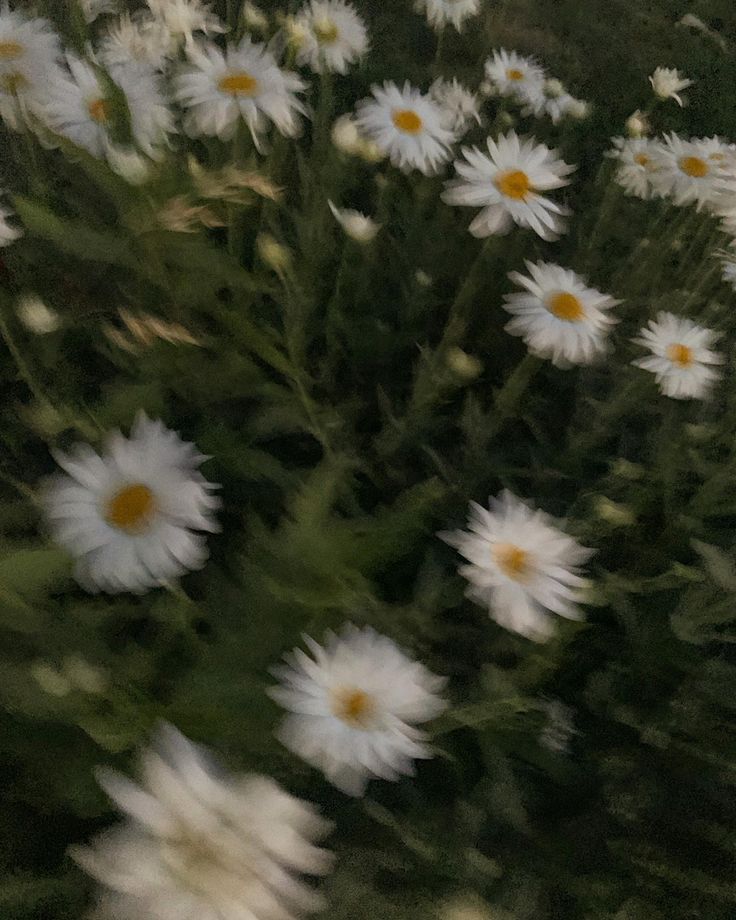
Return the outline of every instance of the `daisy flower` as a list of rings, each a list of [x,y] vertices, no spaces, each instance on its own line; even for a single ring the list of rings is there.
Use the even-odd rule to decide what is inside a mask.
[[[110,131],[113,127],[113,104],[98,73],[90,63],[68,55],[69,72],[61,72],[54,85],[50,87],[42,111],[42,117],[48,127],[98,158],[105,157],[112,142]],[[155,157],[174,127],[173,116],[166,104],[157,74],[145,66],[131,65],[112,68],[109,73],[111,78],[123,93],[129,110],[132,135],[135,142],[146,155]]]
[[[427,175],[435,174],[451,155],[450,146],[455,139],[453,133],[445,127],[442,109],[429,97],[406,82],[401,90],[393,82],[384,82],[383,87],[372,86],[373,98],[358,102],[357,126],[390,158],[392,164],[407,172],[416,169]]]
[[[163,725],[153,746],[142,754],[141,785],[109,769],[98,770],[99,783],[125,816],[125,821],[98,836],[89,847],[72,847],[71,854],[77,863],[103,886],[96,916],[114,917],[118,920],[195,920],[270,920],[294,917],[297,912],[322,909],[322,898],[299,878],[299,874],[323,875],[331,868],[331,854],[315,844],[331,827],[311,805],[288,794],[272,779],[256,774],[229,776],[202,750],[169,725]]]
[[[637,109],[626,119],[625,126],[627,134],[630,138],[640,138],[648,135],[651,131],[651,126],[649,120],[648,115]]]
[[[562,161],[555,151],[531,138],[519,138],[513,130],[495,140],[487,138],[488,156],[475,147],[461,149],[465,159],[454,162],[458,178],[448,181],[442,199],[452,205],[483,208],[470,225],[469,230],[476,238],[507,233],[513,224],[530,228],[545,240],[555,240],[564,229],[562,218],[568,213],[566,209],[540,193],[570,184],[566,177],[576,168]]]
[[[659,99],[664,100],[673,98],[681,108],[685,104],[679,93],[681,90],[693,85],[693,81],[682,77],[678,70],[661,67],[657,67],[654,72],[649,78],[650,83],[655,94]]]
[[[686,318],[660,311],[655,320],[650,320],[648,326],[640,331],[635,343],[648,349],[653,354],[633,361],[634,365],[654,373],[663,395],[678,399],[704,399],[709,395],[714,383],[722,375],[712,366],[724,364],[724,355],[713,351],[712,347],[721,334],[700,326]]]
[[[559,80],[553,78],[545,80],[540,89],[529,93],[528,103],[521,113],[526,116],[533,115],[537,117],[548,116],[553,124],[557,124],[565,118],[569,117],[579,119],[586,117],[589,111],[589,107],[587,103],[574,97],[566,91],[563,85]]]
[[[485,75],[494,93],[506,97],[510,97],[520,102],[529,102],[542,93],[545,77],[545,71],[535,59],[523,56],[514,51],[508,52],[504,49],[494,51],[492,57],[485,62]]]
[[[107,13],[115,12],[117,8],[116,0],[79,0],[85,19],[88,24],[93,22],[101,15]]]
[[[454,134],[456,139],[465,134],[474,122],[481,124],[478,100],[475,94],[466,89],[456,78],[449,80],[438,78],[430,85],[429,96],[441,107],[444,126]]]
[[[154,18],[163,25],[179,44],[183,42],[188,50],[192,48],[194,41],[194,32],[201,32],[207,35],[227,32],[227,28],[209,6],[201,0],[145,0]]]
[[[651,183],[656,193],[663,197],[671,198],[675,204],[681,206],[695,204],[698,210],[716,205],[728,178],[733,179],[733,153],[717,137],[686,140],[672,133],[665,136],[664,141],[652,148],[652,160]]]
[[[458,570],[470,583],[467,594],[475,602],[488,608],[490,616],[502,627],[537,641],[546,639],[554,632],[548,613],[554,613],[572,619],[579,619],[581,614],[577,606],[587,582],[580,575],[581,567],[595,551],[583,547],[556,526],[555,520],[545,513],[532,507],[505,490],[497,499],[490,498],[490,510],[471,501],[467,530],[438,535],[459,551],[469,563]]]
[[[298,114],[304,114],[306,110],[295,94],[304,91],[305,85],[297,75],[279,68],[273,55],[261,44],[253,42],[246,36],[237,46],[229,46],[224,53],[214,44],[200,46],[190,52],[191,65],[182,72],[175,83],[175,96],[187,111],[184,128],[191,135],[216,136],[223,140],[233,139],[240,119],[246,123],[256,145],[271,121],[282,135],[295,136],[299,130]]]
[[[363,21],[352,6],[342,0],[313,0],[296,16],[296,24],[304,30],[303,38],[299,44],[296,61],[300,65],[306,65],[316,72],[328,71],[346,74],[349,65],[359,61],[368,52],[368,34]]]
[[[623,189],[626,195],[633,196],[646,200],[652,197],[653,193],[651,178],[652,172],[655,167],[656,159],[654,155],[659,146],[658,142],[642,137],[616,137],[611,140],[615,147],[606,154],[617,161],[615,180]]]
[[[86,590],[113,593],[128,591],[139,593],[166,583],[190,570],[203,567],[208,554],[203,536],[193,531],[215,532],[218,528],[213,513],[220,501],[210,493],[218,487],[206,481],[196,468],[207,458],[159,421],[150,421],[143,412],[137,417],[129,439],[114,431],[100,456],[87,445],[77,445],[71,454],[55,453],[55,458],[67,475],[59,474],[50,482],[45,502],[54,537],[76,560],[75,577]]]
[[[419,12],[424,12],[430,26],[439,31],[449,24],[453,25],[457,31],[461,31],[465,20],[479,12],[479,0],[416,0],[415,9]]]
[[[8,218],[14,217],[14,212],[0,204],[0,247],[8,246],[16,240],[23,236],[23,231],[15,227],[8,222]]]
[[[579,364],[589,364],[606,351],[606,339],[611,326],[618,321],[607,312],[621,302],[588,286],[583,278],[571,271],[550,263],[526,261],[529,276],[513,271],[508,277],[523,289],[525,293],[513,293],[505,295],[504,309],[514,317],[504,328],[511,334],[522,337],[531,352],[541,358],[550,359],[555,366],[564,368]]]
[[[373,240],[382,226],[371,218],[356,210],[338,208],[332,201],[328,201],[329,208],[338,223],[349,237],[362,244],[367,244]]]
[[[47,20],[38,18],[29,19],[18,12],[10,12],[6,4],[0,7],[0,117],[12,130],[21,131],[30,112],[34,112],[38,102],[54,83],[60,54],[60,40]]]
[[[432,757],[425,734],[414,726],[436,717],[447,705],[438,694],[446,680],[433,674],[420,663],[410,658],[389,639],[368,627],[360,629],[348,624],[339,636],[328,633],[325,647],[305,636],[311,656],[296,648],[273,673],[282,682],[268,693],[289,712],[281,725],[278,737],[288,748],[324,773],[327,779],[347,794],[362,795],[371,776],[395,781],[402,774],[413,774],[413,759]]]
[[[128,65],[133,62],[151,67],[155,70],[163,70],[177,52],[177,43],[164,24],[149,15],[141,14],[134,16],[126,12],[109,25],[99,44],[99,57],[109,67]]]

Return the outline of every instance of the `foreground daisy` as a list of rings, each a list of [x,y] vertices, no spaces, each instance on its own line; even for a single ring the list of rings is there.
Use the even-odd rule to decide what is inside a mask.
[[[662,67],[657,67],[649,79],[655,94],[659,99],[664,100],[673,98],[681,108],[685,104],[679,93],[681,90],[693,85],[693,81],[682,77],[678,70]]]
[[[60,73],[48,93],[42,112],[43,121],[54,131],[64,136],[96,157],[106,156],[113,142],[114,130],[114,105],[103,82],[91,64],[70,55],[68,61],[69,71]],[[173,117],[165,101],[157,74],[147,67],[131,64],[110,69],[110,76],[125,96],[129,112],[131,132],[137,145],[149,156],[157,156],[174,127]]]
[[[617,164],[615,175],[615,180],[622,188],[625,194],[643,199],[647,199],[653,196],[653,188],[651,179],[652,173],[656,166],[656,155],[659,146],[658,142],[642,137],[621,138],[615,136],[612,140],[614,147],[607,155],[616,160]]]
[[[393,164],[406,172],[416,169],[427,175],[435,174],[451,155],[450,146],[455,139],[452,131],[445,127],[442,109],[429,97],[406,82],[401,90],[394,83],[385,82],[382,87],[376,86],[372,87],[373,98],[358,103],[357,126],[373,140],[381,151],[387,155]]]
[[[33,112],[38,101],[42,99],[49,85],[53,83],[53,75],[58,68],[57,62],[60,54],[60,40],[47,20],[38,18],[27,18],[18,12],[10,12],[5,4],[0,10],[0,117],[13,130],[20,131],[26,122],[29,112]]]
[[[651,356],[635,360],[632,364],[654,373],[662,394],[679,399],[704,399],[709,395],[713,385],[722,375],[714,366],[724,364],[724,355],[713,351],[712,347],[720,337],[720,333],[700,326],[688,319],[662,311],[640,333],[635,342],[650,350]]]
[[[458,139],[466,133],[473,123],[480,124],[481,122],[478,100],[475,94],[466,89],[456,78],[449,80],[439,78],[430,85],[429,96],[442,108],[443,123]]]
[[[345,74],[349,65],[358,61],[368,52],[368,35],[363,21],[352,6],[342,0],[312,0],[296,17],[296,24],[303,29],[303,36],[297,52],[297,64],[309,66],[315,72],[329,71]]]
[[[542,94],[545,78],[545,71],[535,59],[517,54],[514,50],[508,53],[505,49],[495,50],[485,64],[485,73],[494,93],[506,97],[511,97],[520,102],[528,102]]]
[[[305,84],[293,73],[281,70],[272,54],[261,43],[252,43],[247,35],[237,46],[228,46],[224,53],[214,44],[198,46],[189,52],[190,64],[175,81],[175,97],[187,110],[184,127],[190,135],[216,136],[223,140],[233,139],[239,121],[245,121],[256,145],[271,121],[284,136],[295,136],[299,129],[298,114],[305,114],[305,107],[295,94],[305,90]]]
[[[531,229],[546,241],[556,239],[564,230],[563,216],[568,213],[566,209],[539,193],[569,185],[567,177],[575,168],[559,158],[556,152],[530,138],[520,138],[512,131],[496,140],[487,138],[488,156],[475,147],[461,149],[465,160],[456,160],[455,167],[458,177],[448,182],[442,197],[448,204],[483,208],[470,225],[469,230],[476,238],[507,233],[514,223]]]
[[[588,286],[583,278],[571,271],[550,263],[526,261],[528,276],[515,272],[509,273],[509,278],[524,289],[524,293],[505,294],[504,309],[514,317],[504,328],[511,334],[522,337],[531,352],[542,358],[549,359],[557,366],[563,368],[578,364],[589,364],[606,351],[608,331],[617,320],[607,312],[621,302]]]
[[[457,31],[461,31],[465,20],[479,12],[479,0],[417,0],[415,7],[418,12],[424,12],[430,26],[439,31],[449,24],[453,25]]]
[[[371,242],[375,237],[382,226],[368,216],[356,210],[350,209],[341,209],[328,200],[328,205],[337,222],[348,236],[357,242],[363,244]]]
[[[726,183],[729,179],[733,182],[734,168],[732,151],[717,137],[686,140],[672,132],[652,148],[651,184],[658,195],[671,198],[674,203],[681,206],[695,204],[697,209],[708,208],[718,204]]]
[[[57,475],[47,490],[46,505],[54,537],[76,560],[75,577],[86,590],[113,593],[128,591],[139,593],[164,584],[192,569],[202,568],[208,556],[204,538],[194,531],[214,532],[218,529],[213,513],[220,501],[210,493],[218,487],[206,481],[196,468],[207,458],[173,432],[142,414],[137,417],[129,439],[114,431],[100,456],[87,445],[78,444],[71,454],[55,453],[55,458],[67,475]]]
[[[322,908],[322,899],[298,877],[300,873],[324,875],[331,866],[331,855],[314,844],[331,829],[311,805],[289,795],[272,779],[256,774],[229,777],[207,755],[170,725],[161,727],[155,745],[142,755],[142,782],[140,786],[112,770],[99,770],[99,782],[125,816],[124,822],[100,835],[89,847],[73,847],[70,855],[103,886],[97,916],[129,920],[274,920]]]
[[[362,795],[371,776],[395,781],[402,774],[413,774],[412,760],[432,756],[425,734],[414,726],[436,717],[447,705],[438,694],[446,682],[408,656],[389,639],[368,628],[359,629],[350,624],[337,636],[328,632],[326,647],[322,647],[309,637],[305,638],[312,658],[296,648],[273,673],[282,683],[268,693],[289,712],[279,730],[280,740],[295,753],[324,773],[328,780],[349,795]]]
[[[488,608],[490,615],[499,625],[537,641],[547,639],[554,631],[547,612],[573,619],[581,617],[577,604],[581,599],[581,589],[588,583],[580,576],[581,566],[593,555],[593,550],[583,547],[557,527],[553,518],[527,504],[506,490],[497,499],[490,498],[490,511],[471,501],[467,531],[439,534],[445,541],[458,549],[469,563],[458,570],[470,583],[467,594],[475,602]]]

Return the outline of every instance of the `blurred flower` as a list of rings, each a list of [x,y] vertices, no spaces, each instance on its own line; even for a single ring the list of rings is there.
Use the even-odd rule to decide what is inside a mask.
[[[480,124],[481,121],[477,97],[454,78],[450,80],[439,78],[434,81],[429,90],[429,95],[440,107],[442,111],[443,125],[458,138],[467,132],[473,122]]]
[[[521,56],[514,51],[508,52],[504,49],[494,50],[492,56],[485,62],[485,73],[494,94],[512,98],[520,102],[529,102],[542,93],[545,79],[544,69],[534,58]]]
[[[631,509],[625,505],[615,502],[604,496],[599,496],[595,502],[595,512],[599,518],[614,526],[630,526],[636,523],[636,518]]]
[[[568,706],[559,700],[547,700],[542,702],[542,707],[546,714],[547,721],[539,736],[539,740],[542,746],[555,753],[563,753],[568,751],[571,738],[576,734],[573,718],[573,710]]]
[[[405,172],[417,169],[426,175],[434,174],[449,158],[454,134],[443,125],[442,109],[429,97],[406,82],[401,90],[394,83],[385,82],[382,87],[374,85],[372,89],[373,98],[358,103],[357,127],[365,132],[390,159],[392,164]]]
[[[263,44],[253,43],[246,35],[237,46],[228,46],[224,53],[214,44],[201,45],[191,50],[189,56],[191,63],[175,80],[174,97],[186,109],[185,130],[191,135],[217,136],[222,140],[233,139],[240,119],[246,123],[256,145],[271,121],[284,136],[296,136],[300,126],[296,115],[305,113],[304,105],[295,94],[304,91],[305,84],[295,73],[280,70],[271,52]]]
[[[448,350],[445,361],[450,370],[465,381],[469,381],[478,377],[483,372],[483,363],[477,358],[468,354],[463,350],[457,346],[453,346]]]
[[[283,27],[287,37],[287,46],[297,53],[308,39],[308,29],[306,24],[295,16],[289,15],[283,19]]]
[[[292,261],[291,251],[285,246],[278,242],[274,237],[269,234],[263,233],[258,236],[256,242],[256,248],[263,262],[278,274],[283,274],[291,267]]]
[[[303,28],[304,34],[298,46],[297,63],[319,73],[323,70],[345,74],[349,65],[360,60],[368,52],[368,37],[366,28],[361,18],[352,6],[342,0],[311,0],[295,17],[295,24]]]
[[[49,334],[57,330],[60,325],[60,319],[58,314],[47,306],[37,294],[27,294],[19,297],[16,306],[16,312],[20,321],[26,329],[39,335]]]
[[[44,96],[49,85],[53,83],[55,73],[59,70],[60,40],[47,20],[39,18],[27,18],[19,12],[10,11],[6,3],[0,9],[0,95],[0,117],[12,130],[19,131],[23,129],[30,113],[34,113],[39,102]]]
[[[168,200],[158,211],[156,217],[159,224],[166,229],[175,232],[189,233],[196,232],[203,226],[208,228],[224,226],[224,222],[209,206],[192,204],[188,197],[181,195]]]
[[[673,98],[681,108],[685,104],[679,93],[681,90],[693,85],[693,81],[682,77],[678,70],[661,67],[657,67],[649,79],[655,94],[659,99],[664,100]]]
[[[253,31],[267,32],[269,27],[269,21],[267,16],[256,4],[249,2],[245,2],[243,6],[242,15],[246,27]]]
[[[119,311],[119,316],[126,328],[128,335],[120,329],[111,325],[104,327],[103,331],[108,339],[125,350],[131,352],[137,352],[139,345],[150,347],[154,342],[161,340],[171,344],[184,344],[198,346],[202,344],[201,340],[196,338],[182,325],[161,319],[149,314],[141,314],[135,315],[122,307]]]
[[[365,244],[371,242],[382,227],[371,218],[356,210],[348,209],[341,209],[335,206],[332,201],[327,201],[331,212],[346,234],[358,243]]]
[[[553,123],[557,124],[565,118],[569,117],[580,121],[590,114],[590,106],[587,102],[577,99],[564,90],[559,80],[547,80],[539,91],[528,93],[528,103],[522,110],[522,114],[526,116],[533,114],[538,117],[545,116],[549,117]]]
[[[132,185],[142,185],[149,179],[151,172],[151,161],[139,153],[133,147],[122,147],[111,143],[107,147],[107,160],[112,170]]]
[[[144,593],[205,564],[208,555],[204,537],[193,531],[217,531],[213,513],[220,503],[211,493],[214,488],[196,469],[207,458],[159,421],[150,421],[143,412],[138,414],[129,439],[113,431],[101,456],[88,445],[78,443],[70,455],[56,450],[54,456],[67,475],[58,474],[49,482],[45,502],[54,538],[76,559],[75,578],[88,591]]]
[[[700,210],[717,204],[724,189],[724,182],[729,177],[733,183],[734,167],[732,152],[718,137],[686,140],[672,133],[665,136],[663,143],[658,143],[651,148],[652,168],[650,174],[650,180],[656,193],[664,197],[668,197],[676,204],[682,206],[693,204]]]
[[[547,611],[572,619],[581,617],[578,607],[586,582],[578,573],[594,551],[584,547],[555,526],[556,522],[547,514],[530,506],[505,490],[498,499],[491,499],[490,511],[471,501],[467,530],[438,535],[459,551],[471,564],[461,566],[458,572],[470,582],[467,594],[475,602],[488,608],[490,616],[502,627],[537,641],[548,639],[553,630]]]
[[[591,112],[591,104],[587,101],[568,96],[558,103],[561,111],[561,117],[568,116],[576,120],[584,120],[590,116]],[[548,113],[552,116],[553,123],[557,123],[553,115],[548,105]]]
[[[273,670],[281,685],[270,689],[269,694],[290,713],[281,724],[278,737],[291,750],[325,774],[328,780],[349,795],[362,795],[371,777],[395,780],[402,774],[413,774],[413,759],[432,757],[425,734],[414,726],[432,719],[447,705],[438,694],[446,680],[433,674],[420,663],[410,658],[388,638],[367,627],[360,629],[348,624],[339,636],[328,632],[325,648],[305,636],[312,658],[297,648],[284,660],[288,663]]]
[[[8,218],[14,217],[14,212],[0,204],[0,248],[7,246],[23,236],[23,231],[13,226],[8,222]]]
[[[685,317],[679,317],[667,312],[659,311],[656,320],[650,320],[648,326],[640,331],[639,336],[634,342],[648,349],[653,355],[632,361],[634,365],[654,373],[663,395],[678,399],[704,399],[709,395],[713,385],[721,375],[712,365],[722,365],[725,359],[723,355],[711,349],[721,334],[700,326]]]
[[[99,916],[119,920],[170,920],[174,918],[274,920],[293,916],[296,911],[321,909],[323,899],[297,877],[299,873],[322,875],[331,869],[331,855],[314,844],[331,829],[311,805],[289,795],[272,779],[254,773],[231,778],[212,762],[208,754],[167,724],[160,728],[155,745],[142,755],[142,782],[140,786],[112,770],[98,770],[98,781],[125,816],[125,822],[99,836],[90,847],[74,847],[70,855],[104,887],[99,904]]]
[[[252,194],[275,201],[279,199],[283,190],[277,186],[266,176],[254,170],[244,170],[231,163],[216,171],[206,170],[191,154],[188,158],[188,166],[198,194],[202,197],[245,204],[252,200]]]
[[[154,18],[165,26],[169,33],[179,42],[183,41],[189,50],[194,44],[194,32],[201,32],[207,35],[227,32],[227,28],[209,6],[200,0],[145,0]]]
[[[651,198],[653,194],[651,174],[655,166],[655,160],[654,153],[658,146],[658,142],[645,138],[628,138],[616,137],[612,139],[615,148],[607,152],[607,156],[614,158],[617,162],[615,180],[623,189],[626,195],[634,196],[643,199]]]
[[[559,158],[556,152],[530,138],[520,139],[513,130],[495,140],[487,138],[488,156],[476,148],[463,148],[462,153],[465,159],[455,161],[457,177],[447,183],[442,197],[448,204],[483,208],[469,226],[470,233],[479,238],[508,232],[514,224],[530,228],[545,240],[554,240],[565,229],[561,217],[567,213],[563,207],[538,193],[570,184],[566,177],[576,169]]]
[[[525,293],[512,293],[504,295],[504,309],[514,316],[504,328],[512,335],[521,336],[532,354],[552,361],[555,366],[563,368],[580,364],[590,364],[607,349],[606,339],[612,325],[618,320],[608,314],[620,301],[587,286],[585,279],[573,272],[551,263],[526,261],[528,277],[516,271],[509,274],[509,278],[524,289]]]
[[[628,117],[625,123],[626,132],[630,138],[640,138],[650,133],[651,129],[648,116],[638,109]]]
[[[719,45],[720,48],[725,51],[727,47],[725,39],[715,30],[710,28],[698,17],[690,13],[684,15],[675,25],[682,27],[690,27],[700,32],[710,38]]]
[[[137,63],[151,67],[156,70],[163,70],[177,52],[177,43],[163,23],[144,13],[140,12],[134,16],[127,11],[108,25],[100,41],[99,51],[100,59],[109,67],[121,66]]]
[[[86,22],[91,23],[97,19],[101,14],[115,12],[117,8],[116,0],[79,0],[80,6],[84,15]]]
[[[332,142],[340,151],[349,155],[357,155],[362,140],[356,123],[352,115],[348,113],[341,116],[334,122],[331,131],[331,136]]]
[[[416,0],[415,9],[419,12],[424,12],[429,24],[438,31],[448,24],[452,24],[456,30],[461,31],[465,20],[479,12],[479,0]]]
[[[432,282],[431,276],[424,271],[420,269],[418,269],[415,274],[415,279],[419,285],[423,287],[427,287],[431,286]]]

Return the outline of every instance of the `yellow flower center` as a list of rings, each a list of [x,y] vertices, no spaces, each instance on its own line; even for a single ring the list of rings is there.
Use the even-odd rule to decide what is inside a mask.
[[[90,117],[95,121],[102,124],[108,120],[110,112],[109,102],[105,99],[101,97],[88,102],[87,106]]]
[[[244,96],[251,97],[257,94],[259,87],[258,80],[246,72],[242,71],[228,74],[219,80],[218,86],[221,92],[237,96]]]
[[[332,704],[333,713],[344,722],[353,728],[366,729],[368,721],[375,710],[375,702],[371,695],[357,688],[344,688],[334,692]]]
[[[643,153],[639,153],[634,156],[634,160],[639,166],[646,167],[650,162],[650,158],[647,154]]]
[[[514,170],[498,174],[493,181],[499,191],[505,196],[517,200],[524,200],[528,194],[532,187],[531,183],[527,174],[519,170]]]
[[[392,117],[393,122],[397,129],[406,133],[414,135],[418,134],[423,129],[423,123],[421,117],[412,110],[406,109],[404,110],[397,110],[393,112]]]
[[[506,70],[506,75],[509,80],[516,81],[520,81],[524,79],[524,72],[517,68],[510,68]]]
[[[554,316],[561,320],[568,322],[579,322],[585,317],[585,313],[581,301],[574,295],[568,292],[560,292],[551,296],[548,301],[548,309]]]
[[[518,581],[522,581],[528,572],[528,553],[517,545],[509,543],[499,543],[492,546],[492,556],[495,562],[508,577]]]
[[[707,163],[701,158],[693,156],[680,158],[679,163],[680,169],[687,175],[694,178],[702,178],[709,174],[709,168]]]
[[[10,40],[12,41],[0,41],[0,60],[12,60],[21,57],[24,52],[24,48],[20,43]]]
[[[146,528],[156,511],[156,502],[153,494],[149,487],[141,483],[135,483],[121,489],[108,501],[105,516],[108,523],[117,528],[129,533],[135,533],[140,532]]]
[[[323,18],[313,22],[313,30],[318,42],[322,44],[332,44],[338,39],[339,33],[338,29],[334,22],[328,18]]]
[[[676,343],[667,347],[666,352],[667,358],[674,364],[683,369],[689,368],[694,362],[693,352],[691,348],[681,343]]]
[[[7,73],[0,76],[0,88],[7,93],[14,94],[28,86],[28,81],[24,75],[18,71],[14,73]]]

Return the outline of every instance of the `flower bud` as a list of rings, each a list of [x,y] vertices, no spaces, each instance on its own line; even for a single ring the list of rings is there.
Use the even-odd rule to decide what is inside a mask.
[[[37,294],[28,294],[20,297],[16,305],[16,312],[21,323],[28,330],[38,335],[45,335],[56,331],[60,325],[59,315],[45,304]]]

